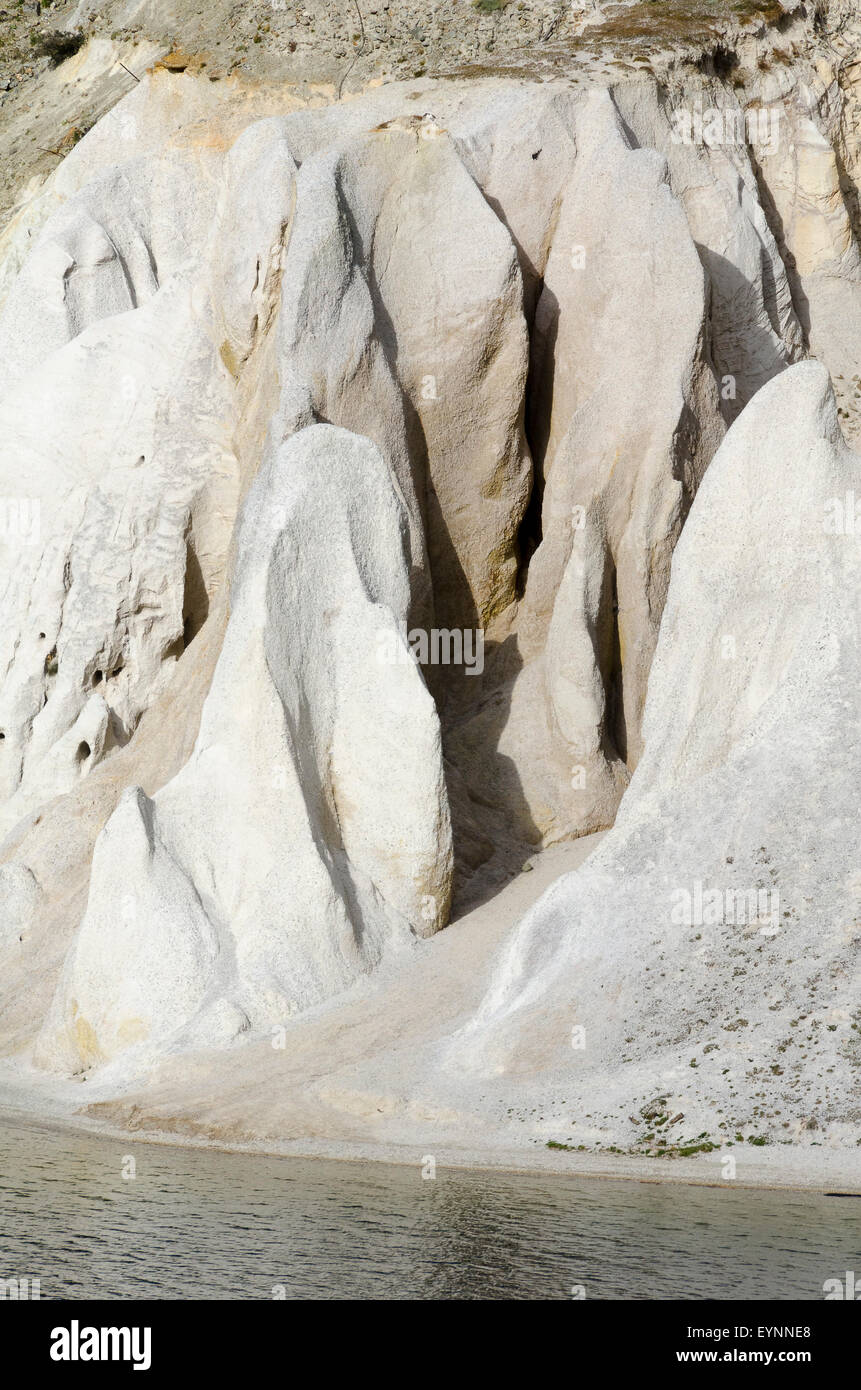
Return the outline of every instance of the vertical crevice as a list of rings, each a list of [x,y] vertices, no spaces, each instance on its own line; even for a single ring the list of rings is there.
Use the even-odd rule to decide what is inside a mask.
[[[209,598],[199,561],[190,538],[186,539],[186,561],[182,616],[183,622],[183,650],[189,646],[205,623],[209,610]]]

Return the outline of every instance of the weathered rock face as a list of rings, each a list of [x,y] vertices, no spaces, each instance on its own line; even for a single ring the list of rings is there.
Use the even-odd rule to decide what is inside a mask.
[[[641,717],[649,668],[668,582],[670,558],[693,494],[724,431],[714,373],[707,356],[706,279],[682,210],[668,186],[666,163],[652,151],[632,149],[608,92],[596,92],[578,106],[572,126],[578,154],[558,215],[533,329],[532,439],[544,479],[540,545],[533,556],[514,627],[522,667],[496,695],[510,704],[498,741],[498,758],[508,760],[521,789],[523,829],[535,839],[556,839],[608,825],[639,752]],[[486,758],[487,711],[461,724],[451,740],[454,757],[483,801],[508,812],[515,799]]]
[[[7,830],[30,809],[70,789],[112,750],[126,744],[206,618],[211,598],[224,578],[239,489],[240,466],[232,436],[240,416],[236,390],[224,363],[247,355],[252,334],[277,303],[280,258],[292,208],[294,169],[277,122],[259,122],[225,154],[144,154],[164,120],[159,99],[148,113],[135,93],[129,112],[113,114],[114,135],[129,161],[106,171],[100,141],[95,142],[88,181],[81,169],[41,202],[58,201],[7,297],[0,318],[4,365],[0,407],[4,428],[0,473],[6,503],[2,605],[5,678],[1,694],[3,825]],[[237,235],[236,209],[247,199],[249,181],[266,189]]]
[[[165,1042],[193,1020],[192,1040],[209,1043],[277,1023],[341,990],[377,961],[386,946],[434,931],[447,916],[451,874],[451,847],[438,717],[418,669],[410,658],[385,668],[377,657],[390,633],[398,643],[409,603],[406,511],[386,464],[370,442],[328,426],[314,426],[271,452],[250,492],[241,523],[228,627],[192,756],[179,775],[151,800],[138,788],[129,788],[96,844],[88,907],[37,1055],[75,1070],[112,1057],[134,1042]]]
[[[776,239],[780,227],[767,207],[766,189],[757,179],[757,168],[788,134],[782,103],[746,109],[735,93],[706,82],[674,86],[664,99],[652,82],[640,81],[615,87],[613,97],[627,130],[640,145],[660,151],[667,160],[670,186],[682,205],[707,276],[710,293],[709,320],[712,358],[719,379],[722,413],[729,424],[762,385],[804,354],[804,332],[793,300],[791,278]]]
[[[505,1080],[508,1097],[540,1093],[547,1135],[562,1141],[635,1145],[646,1132],[643,1104],[662,1091],[660,1111],[683,1112],[684,1126],[659,1137],[688,1142],[703,1134],[716,1144],[740,1128],[775,1139],[796,1139],[807,1119],[828,1129],[833,1143],[856,1142],[859,978],[857,703],[859,636],[856,598],[861,570],[858,537],[843,525],[846,501],[859,487],[861,460],[844,445],[830,382],[822,366],[809,362],[792,368],[762,390],[741,415],[709,468],[674,556],[672,581],[652,671],[644,726],[645,750],[613,829],[583,869],[558,881],[523,920],[499,960],[483,1005],[453,1047],[451,1065]]]
[[[404,510],[407,591],[377,675],[387,687],[402,682],[405,638],[418,624],[429,683],[444,703],[448,672],[434,668],[437,635],[462,637],[480,673],[483,628],[516,602],[520,528],[532,488],[532,464],[523,429],[529,336],[523,296],[534,302],[564,167],[531,179],[544,196],[519,224],[521,251],[470,175],[479,164],[492,185],[510,171],[511,105],[460,90],[452,107],[465,111],[459,133],[427,114],[405,116],[392,93],[369,107],[333,142],[328,114],[270,115],[259,93],[244,125],[229,101],[220,112],[193,81],[150,78],[109,118],[115,142],[130,158],[117,168],[107,166],[105,133],[95,130],[31,211],[37,238],[6,298],[1,327],[8,337],[9,482],[29,429],[44,487],[32,502],[39,522],[26,563],[8,564],[9,664],[5,686],[5,826],[14,829],[12,863],[24,872],[44,854],[33,842],[45,802],[74,790],[123,751],[123,775],[99,779],[98,802],[108,813],[124,785],[135,785],[136,748],[158,790],[138,727],[147,710],[159,708],[211,611],[222,624],[224,580],[237,558],[231,535],[239,498],[252,480],[266,437],[270,452],[322,419],[376,442]],[[194,991],[167,1005],[170,952],[156,934],[138,956],[111,945],[114,887],[98,885],[121,869],[126,832],[130,862],[148,862],[164,890],[141,886],[138,919],[169,922],[173,869],[163,871],[161,816],[138,790],[105,832],[111,848],[98,851],[73,986],[61,990],[39,1054],[74,1068],[133,1042],[174,1032],[202,1005]],[[349,812],[363,800],[353,781],[393,776],[382,761],[342,750],[345,799],[336,821],[354,898],[365,875],[384,899],[384,927],[353,902],[363,939],[352,963],[332,964],[324,944],[291,974],[282,961],[272,988],[236,989],[213,1037],[286,1015],[346,986],[403,927],[421,935],[445,922],[452,890],[447,791],[431,796],[433,831],[410,832],[399,872],[411,889],[388,882],[382,823],[373,832]],[[59,432],[90,409],[84,383],[100,365],[98,427],[72,426],[82,462],[57,495],[58,447],[45,440],[33,391],[51,395]],[[296,921],[327,920],[332,891],[315,868]],[[435,780],[435,765],[416,717],[404,749]],[[223,955],[212,921],[190,951],[204,976],[210,951]],[[307,775],[300,765],[294,815],[334,769]],[[199,873],[191,850],[177,899],[193,901]],[[114,948],[119,991],[95,1005]],[[134,1010],[149,952],[159,960],[152,990]],[[41,950],[36,926],[21,935],[21,969]],[[557,145],[568,139],[556,93],[548,103]],[[30,228],[20,215],[9,254],[19,257]],[[61,800],[50,810],[60,835],[69,813]],[[43,913],[56,885],[35,879]],[[92,819],[78,853],[92,853]],[[30,640],[35,592],[40,635]],[[234,905],[214,909],[235,926]],[[405,800],[423,779],[409,774]]]
[[[324,151],[305,160],[299,177],[296,222],[286,261],[279,352],[286,368],[280,427],[287,431],[320,417],[359,431],[378,442],[392,462],[414,519],[413,560],[419,581],[429,568],[435,613],[441,627],[480,627],[514,599],[517,562],[516,538],[531,488],[531,463],[521,423],[528,357],[522,283],[514,243],[471,179],[447,133],[430,121],[385,122],[335,152]]]
[[[651,73],[614,67],[552,80],[478,77],[384,85],[341,103],[272,83],[210,82],[198,68],[149,72],[16,207],[0,238],[0,913],[0,1048],[64,1074],[139,1067],[159,1055],[266,1036],[396,968],[423,970],[448,915],[509,877],[534,849],[590,833],[619,823],[599,855],[525,919],[474,1026],[446,1049],[472,1080],[567,1077],[566,1028],[582,1022],[593,1042],[582,1084],[618,1087],[624,1104],[650,1076],[649,1047],[671,1073],[697,1027],[713,1028],[696,1095],[718,1105],[721,1036],[800,1015],[808,987],[841,1044],[851,993],[848,958],[826,923],[849,912],[848,888],[826,900],[827,863],[789,864],[801,831],[786,804],[793,776],[811,800],[849,725],[854,564],[835,539],[799,519],[852,487],[855,466],[835,422],[854,438],[855,328],[842,310],[859,281],[855,68],[837,45],[785,66],[749,38],[747,94],[708,60]],[[791,918],[716,946],[663,916],[662,895],[719,877],[734,893],[778,881]],[[850,1075],[830,1044],[797,1071],[799,1089],[812,1098],[827,1063]],[[840,843],[850,834],[850,812],[822,808]],[[584,35],[608,32],[619,15],[584,14]],[[651,1026],[672,977],[669,1023]],[[839,809],[851,801],[851,769],[840,773]],[[724,636],[735,639],[734,664],[714,653]],[[683,963],[667,968],[664,930]],[[451,1065],[432,1084],[454,1087]]]
[[[190,289],[171,283],[146,307],[95,323],[32,372],[0,404],[4,433],[1,463],[5,511],[2,607],[4,681],[1,698],[3,823],[7,831],[27,811],[72,787],[110,751],[130,739],[142,714],[170,678],[181,653],[205,619],[209,596],[221,579],[237,493],[236,464],[227,427],[232,412],[228,390],[214,347],[194,313]],[[181,369],[187,391],[173,393]]]

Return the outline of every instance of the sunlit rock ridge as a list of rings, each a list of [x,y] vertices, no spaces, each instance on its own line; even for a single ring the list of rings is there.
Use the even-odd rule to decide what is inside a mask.
[[[0,1035],[3,1081],[27,1097],[141,1128],[231,1142],[344,1141],[504,1150],[550,1145],[649,1154],[716,1150],[728,1142],[856,1150],[861,1118],[861,764],[860,759],[861,427],[861,30],[845,4],[734,5],[710,30],[699,6],[575,5],[531,57],[504,17],[461,10],[453,25],[493,24],[509,59],[471,69],[440,48],[439,74],[372,71],[370,51],[334,81],[326,41],[296,69],[213,62],[177,11],[172,54],[146,6],[109,40],[70,12],[77,51],[27,79],[38,120],[66,122],[76,99],[99,117],[47,167],[21,159],[0,239]],[[516,874],[555,864],[552,885],[503,921]],[[580,868],[564,873],[566,845],[609,831]]]

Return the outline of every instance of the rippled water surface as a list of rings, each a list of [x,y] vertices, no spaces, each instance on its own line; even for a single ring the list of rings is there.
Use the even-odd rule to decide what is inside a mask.
[[[372,1163],[268,1158],[116,1142],[0,1121],[0,1278],[40,1278],[42,1297],[213,1299],[301,1298],[306,1299],[566,1299],[582,1284],[588,1298],[788,1298],[821,1299],[823,1280],[861,1269],[861,1199],[836,1197],[507,1174],[439,1170],[435,1180],[422,1180],[420,1170]],[[122,1177],[127,1154],[135,1159],[136,1177]]]

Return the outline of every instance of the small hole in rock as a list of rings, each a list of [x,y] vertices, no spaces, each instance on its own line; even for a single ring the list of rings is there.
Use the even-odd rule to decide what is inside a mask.
[[[94,673],[92,683],[95,687],[102,682],[103,676],[102,671],[98,670]]]
[[[83,740],[78,747],[76,757],[78,762],[83,762],[91,755],[91,749],[88,743]]]

